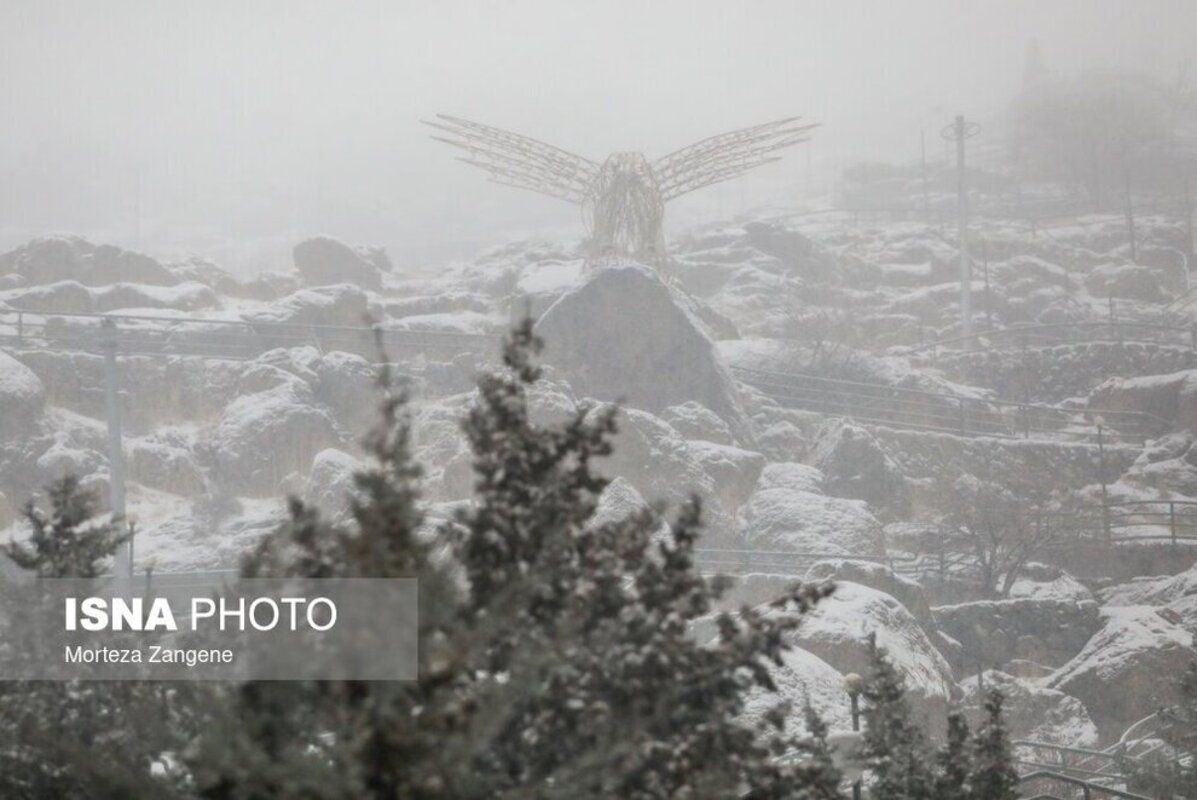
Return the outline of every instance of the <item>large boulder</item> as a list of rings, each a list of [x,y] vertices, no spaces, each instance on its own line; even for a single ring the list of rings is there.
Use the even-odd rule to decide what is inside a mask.
[[[334,284],[349,283],[365,289],[379,289],[382,282],[380,265],[390,266],[382,250],[366,250],[351,247],[337,240],[327,237],[317,237],[298,243],[293,250],[293,261],[304,283],[310,286],[325,286]]]
[[[955,692],[955,685],[949,664],[911,613],[890,594],[845,580],[837,584],[833,594],[822,601],[806,618],[795,639],[797,645],[818,657],[842,673],[869,674],[871,662],[870,634],[875,637],[876,646],[882,649],[906,683],[908,697],[916,716],[933,730],[941,730],[949,704]]]
[[[761,454],[735,447],[700,440],[686,442],[686,450],[712,480],[715,494],[724,508],[730,512],[737,510],[753,492],[759,475],[765,464],[765,458]]]
[[[369,313],[368,299],[364,291],[356,285],[343,283],[339,284],[300,290],[278,301],[269,307],[246,317],[248,322],[283,323],[305,325],[320,325],[358,327],[367,324]]]
[[[827,421],[817,435],[810,461],[824,474],[824,488],[829,494],[863,500],[879,507],[898,511],[905,510],[910,501],[909,489],[899,467],[887,454],[876,438],[865,429],[846,420],[835,419]]]
[[[213,476],[221,484],[235,489],[239,496],[272,496],[278,493],[280,483],[286,478],[307,473],[315,455],[326,448],[340,446],[342,438],[334,421],[326,411],[316,406],[314,398],[305,383],[284,373],[274,386],[242,395],[229,404],[211,435],[206,450],[211,463]],[[253,376],[255,380],[266,380],[272,368],[263,366]]]
[[[95,294],[80,282],[72,280],[65,280],[43,285],[37,285],[8,298],[9,304],[15,308],[36,311],[70,314],[75,313],[90,313],[95,311]]]
[[[780,664],[769,664],[768,669],[777,691],[771,692],[758,688],[752,690],[746,698],[742,720],[762,730],[767,730],[766,714],[781,702],[787,702],[791,708],[785,718],[786,732],[794,736],[806,733],[803,709],[809,704],[832,731],[846,731],[851,729],[851,716],[842,674],[819,657],[796,646],[783,653]]]
[[[989,692],[994,689],[1000,690],[1004,697],[1004,718],[1012,738],[1044,742],[1070,747],[1094,748],[1099,742],[1098,730],[1083,703],[1076,698],[1057,690],[1045,688],[1036,683],[997,670],[989,670],[961,682],[964,696],[961,704],[970,726],[977,729],[985,717],[984,702]]]
[[[183,496],[197,496],[206,488],[205,477],[194,457],[191,438],[182,430],[163,429],[148,436],[132,438],[126,446],[129,477],[142,485]]]
[[[0,274],[12,272],[23,276],[29,284],[43,284],[61,281],[77,281],[90,286],[104,285],[121,281],[164,286],[179,283],[179,277],[167,267],[151,257],[109,245],[97,246],[79,237],[67,236],[52,236],[35,239],[23,246],[0,256]]]
[[[1090,292],[1099,297],[1111,297],[1149,302],[1159,302],[1164,298],[1157,274],[1148,267],[1130,264],[1126,265],[1108,264],[1097,267],[1086,276],[1085,283]]]
[[[1112,378],[1099,386],[1090,394],[1089,402],[1092,407],[1113,411],[1129,411],[1149,414],[1191,431],[1197,430],[1197,370],[1187,370],[1165,375],[1144,376],[1128,378]]]
[[[172,309],[185,311],[218,308],[221,301],[212,287],[197,282],[185,282],[173,286],[162,287],[128,283],[117,283],[95,292],[95,311],[108,312],[124,309]]]
[[[667,422],[685,438],[711,442],[723,445],[735,445],[730,428],[720,417],[697,402],[689,401],[680,405],[667,408],[661,416]]]
[[[767,482],[754,492],[740,510],[738,522],[738,535],[743,544],[757,549],[800,552],[832,556],[866,555],[879,556],[884,554],[882,527],[863,501],[829,497],[819,493],[783,487],[770,488]]]
[[[755,454],[733,448],[722,448],[711,444],[706,452],[684,439],[669,425],[655,415],[633,408],[623,409],[619,417],[619,431],[615,438],[613,453],[597,462],[599,472],[609,478],[621,477],[627,480],[650,502],[664,502],[674,510],[696,493],[704,499],[704,515],[708,540],[714,546],[717,539],[720,547],[727,544],[733,528],[731,511],[724,505],[723,497],[733,502],[741,496],[742,484],[720,487],[712,474],[725,476],[728,469],[758,470],[761,465]]]
[[[935,623],[945,634],[963,645],[968,662],[959,666],[972,669],[1004,666],[1014,659],[1021,659],[1055,667],[1065,662],[1081,649],[1101,626],[1097,603],[1091,600],[1077,603],[1073,598],[1026,597],[1014,599],[970,602],[933,608]]]
[[[881,591],[894,597],[929,631],[933,629],[932,611],[923,588],[917,581],[897,574],[887,565],[875,562],[839,559],[831,559],[817,562],[807,571],[804,581],[817,583],[849,581]]]
[[[330,519],[339,520],[348,516],[349,504],[356,490],[354,476],[364,468],[363,463],[352,455],[336,448],[328,448],[319,452],[314,459],[305,486],[303,495],[305,500],[320,510]]]
[[[1116,738],[1130,725],[1159,709],[1176,701],[1175,680],[1197,657],[1191,633],[1149,607],[1123,607],[1104,609],[1104,625],[1073,659],[1058,669],[1044,681],[1045,687],[1062,691],[1084,702],[1104,738]]]
[[[633,407],[659,413],[692,400],[716,413],[742,442],[747,432],[731,378],[718,360],[710,340],[702,331],[699,323],[674,296],[653,270],[638,264],[628,263],[594,270],[583,284],[563,296],[542,315],[536,329],[546,342],[545,359],[560,369],[577,394],[607,400],[621,400]]]
[[[41,416],[45,407],[46,393],[43,383],[32,370],[5,353],[0,352],[0,441],[19,435],[27,435],[30,426]]]

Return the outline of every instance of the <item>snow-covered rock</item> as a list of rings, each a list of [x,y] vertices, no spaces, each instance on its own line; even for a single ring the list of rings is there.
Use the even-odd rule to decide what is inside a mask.
[[[775,488],[758,488],[741,508],[738,521],[739,536],[746,545],[763,550],[783,550],[827,555],[882,555],[884,551],[882,526],[863,501],[829,497],[819,493],[779,487]]]
[[[1086,276],[1085,283],[1091,293],[1099,297],[1112,297],[1151,302],[1160,302],[1163,298],[1159,280],[1154,272],[1146,267],[1130,264],[1124,265],[1108,264],[1097,267]]]
[[[763,468],[758,483],[758,490],[780,489],[819,494],[823,493],[824,474],[815,467],[795,462],[776,462],[768,464]]]
[[[325,286],[334,284],[349,283],[365,289],[377,289],[381,287],[382,281],[380,266],[390,269],[384,251],[355,249],[337,240],[322,236],[303,241],[293,247],[293,262],[303,281],[309,286]]]
[[[686,442],[686,449],[699,466],[711,478],[714,494],[728,513],[736,511],[752,493],[765,462],[765,457],[758,453],[731,446],[722,445],[700,440]]]
[[[769,673],[777,688],[775,693],[756,688],[747,696],[742,719],[752,725],[765,726],[765,715],[781,701],[789,704],[789,712],[785,719],[786,731],[791,734],[805,733],[804,709],[809,704],[833,732],[851,730],[850,707],[842,674],[819,657],[801,648],[795,647],[785,652],[780,665],[769,664]]]
[[[95,245],[79,237],[67,236],[51,236],[32,240],[25,245],[0,256],[0,273],[13,272],[23,276],[30,284],[47,284],[59,281],[76,281],[93,286],[103,285],[122,281],[164,286],[177,283],[179,279],[171,270],[151,257],[109,245]]]
[[[824,474],[823,487],[829,494],[863,500],[879,507],[902,511],[910,502],[909,490],[898,466],[887,454],[875,437],[863,428],[846,420],[835,419],[827,421],[816,437],[810,461]]]
[[[719,416],[695,401],[689,401],[685,403],[667,408],[660,416],[685,438],[710,442],[723,445],[735,445],[730,428]]]
[[[1150,414],[1190,431],[1197,430],[1197,371],[1186,370],[1172,374],[1123,378],[1112,378],[1096,388],[1090,396],[1090,406],[1113,411],[1131,411]]]
[[[46,394],[44,385],[35,373],[23,364],[5,353],[0,352],[0,441],[28,432],[29,428],[41,415],[45,406]]]
[[[334,448],[328,448],[318,452],[314,459],[304,487],[303,498],[333,520],[338,520],[347,516],[350,499],[355,490],[354,475],[363,469],[364,465],[359,459],[341,450]]]
[[[1103,737],[1116,737],[1128,726],[1175,700],[1174,680],[1197,657],[1192,634],[1148,607],[1103,608],[1104,625],[1072,660],[1062,666],[1044,682],[1045,687],[1062,691],[1081,700],[1097,724]]]
[[[875,589],[890,595],[900,602],[927,631],[933,630],[932,610],[922,586],[916,581],[897,574],[887,565],[875,562],[839,559],[831,559],[817,562],[807,571],[804,580],[808,582],[832,582],[837,584],[843,581],[848,581]]]
[[[222,303],[214,290],[208,286],[197,282],[184,282],[169,286],[157,286],[129,283],[117,283],[92,292],[94,310],[98,312],[111,312],[121,310],[171,309],[189,311],[218,308]]]
[[[205,476],[195,457],[192,438],[186,431],[176,431],[163,428],[148,436],[127,440],[126,451],[129,479],[149,487],[184,496],[197,496],[205,489]]]
[[[289,376],[281,380],[266,371],[272,369],[264,366],[253,374],[257,380],[276,380],[275,385],[243,394],[229,404],[207,442],[206,450],[215,480],[247,496],[272,496],[278,494],[280,482],[291,474],[305,474],[318,451],[341,445],[342,438],[332,417],[317,405],[306,383]]]
[[[975,730],[984,719],[983,703],[988,692],[994,689],[1001,691],[1005,699],[1003,708],[1004,716],[1011,738],[1045,742],[1070,747],[1092,748],[1099,744],[1098,730],[1083,703],[1070,695],[997,670],[986,670],[981,676],[975,675],[960,683],[964,693],[961,705],[971,726]]]
[[[655,413],[694,400],[718,415],[742,441],[747,432],[732,380],[717,359],[711,341],[703,334],[697,321],[672,297],[671,292],[652,269],[637,264],[627,263],[594,270],[583,285],[564,295],[547,310],[537,323],[537,332],[546,339],[545,360],[557,367],[579,396],[591,396],[604,400],[622,400],[631,406]]]
[[[968,668],[1003,666],[1013,659],[1022,659],[1052,666],[1060,665],[1077,653],[1101,626],[1097,603],[1091,600],[1077,603],[1073,598],[1028,598],[976,601],[947,606],[938,606],[933,609],[935,623],[944,633],[962,644],[967,662],[960,666]]]
[[[360,327],[367,324],[369,308],[367,296],[363,290],[352,284],[344,283],[300,290],[276,302],[264,309],[245,316],[247,321],[297,324]]]
[[[875,634],[877,647],[882,648],[906,683],[909,698],[916,716],[933,730],[942,729],[948,705],[955,692],[955,685],[950,666],[911,613],[891,595],[850,581],[837,583],[834,594],[820,602],[805,620],[796,637],[796,645],[822,659],[841,673],[869,674],[871,661],[869,635]]]

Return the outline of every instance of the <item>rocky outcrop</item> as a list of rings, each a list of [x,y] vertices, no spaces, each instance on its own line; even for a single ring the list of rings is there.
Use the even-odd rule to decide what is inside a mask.
[[[179,282],[178,276],[170,269],[151,257],[109,245],[95,245],[79,237],[67,236],[54,236],[35,239],[23,246],[0,256],[0,274],[11,272],[22,276],[28,284],[48,284],[60,281],[76,281],[89,286],[97,286],[120,282],[130,282],[161,286],[172,285]]]
[[[951,668],[911,613],[893,597],[883,592],[848,581],[838,583],[833,594],[819,603],[800,628],[795,643],[829,664],[841,673],[869,674],[871,659],[869,635],[875,635],[876,646],[882,648],[906,683],[907,693],[917,718],[933,731],[942,729],[948,705],[955,692]]]
[[[235,487],[238,494],[246,496],[277,496],[281,481],[290,475],[306,473],[316,454],[322,450],[340,445],[342,438],[332,417],[317,406],[307,384],[276,369],[277,375],[270,375],[272,368],[263,366],[246,378],[247,391],[229,404],[207,442],[205,449],[214,479],[226,486]]]
[[[1030,597],[1005,600],[977,601],[948,606],[938,606],[933,609],[934,620],[938,628],[962,645],[966,663],[959,665],[965,669],[1000,667],[1017,658],[1051,666],[1063,664],[1080,650],[1101,626],[1098,605],[1092,601],[1078,603],[1071,599],[1050,599]]]
[[[285,323],[299,325],[318,325],[360,327],[368,323],[369,315],[368,299],[364,291],[354,284],[340,284],[300,290],[274,303],[266,309],[246,316],[247,322]]]
[[[851,731],[851,716],[842,674],[821,658],[803,649],[795,647],[788,650],[781,656],[781,663],[768,665],[770,676],[777,688],[776,693],[754,688],[746,698],[742,719],[749,724],[766,728],[765,715],[780,702],[787,702],[791,708],[785,718],[786,732],[800,736],[805,730],[803,709],[809,704],[832,731]]]
[[[1130,378],[1113,378],[1098,386],[1089,397],[1091,407],[1114,411],[1129,411],[1150,414],[1162,420],[1191,431],[1197,430],[1197,371],[1188,370],[1171,374]]]
[[[305,485],[303,493],[304,500],[317,508],[332,520],[337,521],[347,518],[349,514],[349,503],[356,489],[354,478],[355,474],[363,469],[363,463],[352,455],[336,448],[329,448],[319,452],[313,460]]]
[[[27,435],[29,428],[42,414],[45,406],[46,394],[44,385],[35,373],[23,364],[5,353],[0,352],[0,441],[23,434]]]
[[[916,581],[897,574],[885,564],[863,561],[832,559],[816,563],[807,572],[804,578],[806,582],[833,582],[849,581],[886,593],[900,602],[927,631],[933,630],[933,620],[931,608],[922,586]]]
[[[1045,687],[1062,691],[1083,701],[1104,738],[1116,737],[1131,724],[1176,700],[1175,678],[1197,658],[1192,634],[1179,625],[1164,618],[1154,609],[1142,606],[1104,609],[1104,625],[1074,658],[1054,672],[1044,683]]]
[[[315,287],[349,283],[364,289],[379,289],[382,282],[382,268],[389,271],[390,265],[385,253],[380,249],[365,249],[353,248],[337,240],[327,237],[317,237],[298,243],[293,250],[293,259],[295,267],[306,285]]]
[[[829,497],[817,492],[793,488],[779,483],[777,473],[766,471],[762,481],[740,510],[738,521],[739,536],[745,545],[764,550],[780,550],[828,555],[882,555],[884,551],[881,523],[872,515],[864,501]]]
[[[824,490],[834,496],[860,499],[878,507],[900,512],[905,511],[910,502],[910,491],[897,464],[887,454],[875,437],[865,429],[846,420],[829,420],[817,434],[810,460],[824,474]]]
[[[718,360],[710,340],[702,332],[697,321],[685,311],[653,270],[638,264],[628,263],[594,270],[585,283],[561,297],[539,319],[536,330],[547,341],[545,355],[579,396],[625,401],[629,406],[657,413],[694,400],[717,414],[743,443],[748,432],[735,395],[734,383]]]
[[[689,401],[682,404],[666,408],[661,415],[662,419],[667,422],[685,438],[710,442],[722,445],[731,445],[735,444],[730,428],[720,417],[697,402]]]
[[[987,694],[994,689],[1001,691],[1005,700],[1003,708],[1004,716],[1011,738],[1046,742],[1070,747],[1093,748],[1099,744],[1098,730],[1083,703],[1070,695],[997,670],[988,670],[980,675],[975,675],[961,683],[964,694],[960,705],[974,731],[984,720],[983,705]]]

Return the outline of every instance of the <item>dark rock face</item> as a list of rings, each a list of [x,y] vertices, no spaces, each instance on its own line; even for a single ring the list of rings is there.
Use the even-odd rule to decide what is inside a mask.
[[[4,353],[0,352],[0,441],[27,433],[28,429],[43,413],[46,399],[45,387],[36,374],[23,364]]]
[[[1119,411],[1132,411],[1150,414],[1162,420],[1191,431],[1197,429],[1197,371],[1187,370],[1167,375],[1159,375],[1131,378],[1113,378],[1096,388],[1090,398],[1091,405],[1098,408]]]
[[[1132,265],[1120,266],[1111,264],[1101,266],[1093,270],[1085,279],[1086,286],[1093,295],[1106,296],[1151,302],[1159,302],[1163,297],[1157,276],[1147,267]]]
[[[56,236],[35,239],[23,246],[0,256],[0,274],[15,273],[23,277],[28,284],[33,285],[72,280],[91,286],[103,285],[119,282],[131,282],[162,286],[173,285],[180,282],[180,277],[167,267],[151,257],[109,245],[96,246],[79,237]]]
[[[864,500],[879,507],[899,511],[905,510],[910,504],[909,489],[900,469],[888,455],[874,436],[863,428],[843,420],[831,420],[819,431],[813,451],[812,462],[824,475],[824,489],[830,495]]]
[[[1192,634],[1151,608],[1129,607],[1106,609],[1103,626],[1075,657],[1042,682],[1047,688],[1059,690],[1078,698],[1085,704],[1104,738],[1115,738],[1131,725],[1156,710],[1176,702],[1176,679],[1197,657]]]
[[[731,380],[695,319],[677,302],[669,288],[647,267],[631,263],[596,270],[583,285],[559,298],[538,321],[537,332],[547,340],[546,360],[562,372],[578,396],[589,396],[604,400],[625,400],[630,406],[658,413],[689,401],[696,401],[721,417],[742,442],[746,429]]]
[[[1095,602],[1080,602],[1042,598],[1019,598],[997,601],[978,601],[949,606],[941,606],[933,609],[934,622],[943,632],[963,645],[964,668],[1003,666],[1012,659],[1023,659],[1046,665],[1059,665],[1078,652],[1100,627],[1099,609]]]
[[[316,237],[297,244],[293,250],[293,261],[305,284],[312,286],[325,286],[333,284],[350,283],[362,288],[377,289],[381,287],[380,265],[389,270],[390,263],[383,251],[356,249],[329,237]]]

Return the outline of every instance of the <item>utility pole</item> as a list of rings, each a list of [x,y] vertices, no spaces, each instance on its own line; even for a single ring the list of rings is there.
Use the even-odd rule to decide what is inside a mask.
[[[982,239],[983,266],[984,286],[985,316],[986,316],[986,332],[992,331],[993,328],[992,317],[989,272],[989,252],[987,239]]]
[[[925,129],[920,129],[921,158],[921,178],[923,198],[923,208],[924,212],[929,211],[929,196],[927,172],[927,163],[925,133]]]
[[[1123,155],[1123,169],[1125,204],[1125,213],[1128,239],[1130,250],[1130,259],[1132,263],[1137,263],[1137,254],[1135,224],[1130,184],[1130,171],[1126,159],[1126,151],[1124,146]]]
[[[957,166],[957,225],[961,288],[960,297],[962,336],[966,338],[972,336],[973,331],[971,299],[971,267],[968,248],[968,206],[965,147],[966,139],[971,138],[979,132],[979,125],[966,121],[963,115],[957,115],[953,124],[942,129],[941,136],[947,141],[956,142]]]
[[[1192,167],[1185,170],[1184,183],[1184,205],[1186,240],[1185,249],[1189,265],[1193,264],[1197,244],[1194,240],[1194,225],[1193,221],[1194,211]]]
[[[114,522],[123,531],[127,532],[125,470],[120,403],[120,383],[117,361],[116,325],[110,317],[102,322],[103,338],[108,444],[109,474],[110,483],[109,490],[110,509]],[[118,579],[129,581],[132,577],[133,552],[131,539],[127,539],[120,547],[116,554],[115,568]]]

